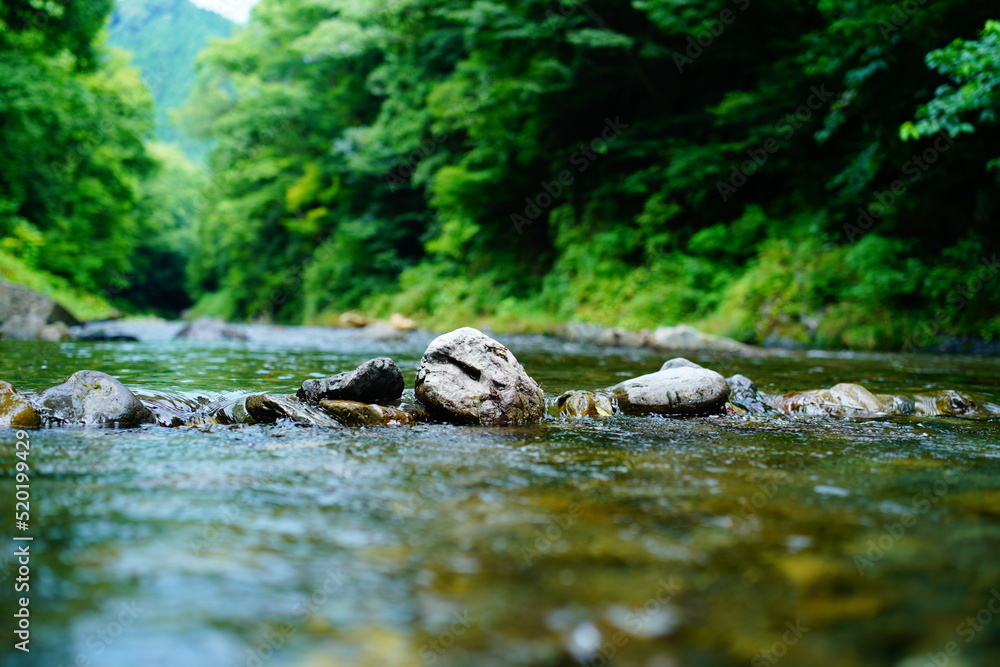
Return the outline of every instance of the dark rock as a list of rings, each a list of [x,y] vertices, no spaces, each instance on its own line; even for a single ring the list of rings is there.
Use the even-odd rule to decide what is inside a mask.
[[[577,418],[588,417],[596,418],[614,415],[617,411],[611,398],[606,395],[587,391],[568,391],[557,398],[557,408],[560,415]]]
[[[345,426],[354,427],[366,427],[412,425],[416,423],[412,415],[402,409],[374,404],[368,404],[354,401],[338,400],[324,400],[319,403],[321,409]]]
[[[137,342],[139,339],[133,335],[108,332],[104,330],[97,330],[95,331],[90,331],[77,335],[75,339],[81,341],[110,342]]]
[[[776,412],[767,402],[767,397],[759,393],[754,382],[745,376],[737,374],[725,379],[730,389],[729,402],[739,408],[745,413],[754,414],[766,414]]]
[[[112,376],[97,371],[83,370],[72,374],[64,383],[46,390],[35,397],[34,403],[43,409],[43,416],[56,422],[86,425],[108,425],[124,428],[131,428],[154,421],[153,415],[129,389]]]
[[[10,340],[27,340],[50,339],[63,340],[62,333],[67,332],[66,325],[80,324],[68,311],[49,297],[19,285],[0,280],[0,337]],[[46,328],[57,323],[63,323],[63,328]]]
[[[0,429],[35,429],[41,427],[41,421],[37,411],[26,398],[18,394],[12,385],[6,382],[0,381]]]
[[[373,403],[393,401],[401,397],[404,387],[404,379],[401,371],[391,358],[381,357],[366,362],[354,370],[319,379],[312,379],[304,381],[297,393],[298,398],[303,401],[318,402],[322,400],[347,400],[365,403]]]
[[[728,384],[721,375],[711,370],[681,366],[645,375],[625,381],[611,388],[610,393],[616,400],[619,408],[623,413],[636,415],[653,414],[684,416],[718,414],[724,410],[729,390]]]
[[[199,318],[186,326],[176,335],[176,339],[181,339],[201,341],[240,340],[246,340],[248,336],[235,327],[221,320],[209,318]]]
[[[295,396],[258,394],[247,397],[245,401],[246,413],[257,423],[274,423],[282,419],[288,419],[301,424],[331,427],[339,427],[340,423],[330,417],[322,411],[308,404],[300,402]]]
[[[453,423],[493,425],[526,424],[540,422],[545,412],[544,393],[535,381],[527,374],[511,352],[497,341],[472,328],[465,327],[440,336],[432,341],[424,354],[417,373],[415,390],[416,396],[428,409],[433,416]]]

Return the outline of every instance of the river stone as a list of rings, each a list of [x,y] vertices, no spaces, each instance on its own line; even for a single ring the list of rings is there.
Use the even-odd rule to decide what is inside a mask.
[[[557,408],[560,415],[577,418],[588,417],[596,418],[615,415],[616,410],[612,401],[607,395],[586,391],[568,391],[557,398]]]
[[[339,427],[340,423],[330,417],[322,411],[308,404],[301,402],[293,395],[278,395],[258,394],[247,397],[245,401],[245,409],[255,423],[274,423],[281,419],[288,419],[301,424],[332,427]]]
[[[915,397],[915,414],[937,416],[967,416],[979,414],[983,411],[974,398],[964,393],[953,390],[946,390],[930,395],[923,395]]]
[[[26,340],[53,339],[63,340],[62,335],[68,331],[64,326],[80,324],[77,320],[64,308],[49,297],[22,286],[0,280],[0,337],[9,340]],[[63,323],[64,327],[49,327],[56,323]]]
[[[0,380],[0,429],[36,429],[42,424],[37,412],[27,399],[17,393],[14,387],[6,382]]]
[[[503,425],[537,423],[545,414],[544,394],[540,387],[525,371],[508,348],[474,328],[464,327],[438,337],[432,341],[424,354],[417,372],[415,390],[416,396],[428,409],[433,416],[450,422],[464,424]]]
[[[758,391],[754,382],[749,378],[741,374],[737,374],[725,379],[730,389],[729,402],[749,414],[762,414],[773,413],[774,409],[766,402],[762,398]]]
[[[722,352],[745,356],[751,356],[759,353],[758,349],[729,338],[705,333],[687,325],[679,325],[667,327],[657,327],[648,338],[650,347],[666,350],[707,351]]]
[[[702,369],[703,367],[685,358],[675,358],[664,362],[660,369],[661,371],[674,369],[675,368],[691,368]]]
[[[872,417],[880,415],[894,413],[894,404],[890,401],[884,401],[861,385],[853,383],[841,383],[829,388],[788,394],[771,398],[771,406],[780,411],[790,414],[819,415],[829,415],[837,417]]]
[[[620,411],[634,415],[655,414],[685,416],[717,414],[724,410],[730,387],[721,375],[708,369],[682,366],[659,371],[624,381],[611,388],[610,393],[617,401]]]
[[[318,402],[322,400],[347,400],[365,403],[373,403],[393,401],[401,397],[404,387],[404,379],[401,371],[391,358],[381,357],[366,362],[354,370],[319,379],[312,379],[304,381],[297,393],[298,398],[303,401]]]
[[[411,414],[399,408],[342,400],[325,400],[318,403],[321,409],[345,426],[354,427],[415,425],[415,419]]]
[[[247,335],[231,325],[221,320],[206,317],[198,319],[188,324],[176,335],[176,339],[181,339],[201,341],[242,340],[247,339]]]
[[[55,421],[88,425],[111,425],[123,428],[132,428],[144,423],[152,423],[155,419],[150,412],[132,392],[115,378],[102,372],[83,370],[73,374],[62,384],[45,390],[35,398],[36,405],[42,406]]]

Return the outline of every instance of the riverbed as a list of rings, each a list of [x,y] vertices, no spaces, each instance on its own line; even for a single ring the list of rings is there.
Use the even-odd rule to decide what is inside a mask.
[[[31,654],[14,651],[10,633],[14,577],[14,431],[0,431],[2,533],[3,663],[12,665],[217,666],[630,665],[656,667],[691,665],[994,666],[1000,652],[1000,419],[902,416],[871,419],[761,417],[560,419],[553,415],[537,427],[495,428],[422,425],[406,428],[328,429],[287,424],[134,429],[57,429],[31,432]],[[349,331],[261,327],[246,341],[174,341],[35,343],[0,341],[0,377],[24,392],[41,391],[81,368],[109,372],[135,391],[210,395],[234,391],[293,392],[303,380],[351,369],[374,356],[390,355],[405,372],[408,397],[429,334],[411,333],[397,340],[370,340]],[[1000,358],[803,351],[748,358],[693,355],[689,358],[724,375],[747,374],[764,392],[779,393],[854,381],[884,393],[957,389],[1000,404]],[[659,368],[667,356],[652,351],[593,347],[542,337],[497,335],[545,390],[550,403],[564,390],[601,388]]]

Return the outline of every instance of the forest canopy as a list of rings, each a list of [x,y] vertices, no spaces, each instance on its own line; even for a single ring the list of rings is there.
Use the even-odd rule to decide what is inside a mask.
[[[509,330],[543,331],[571,319],[636,328],[686,322],[748,341],[781,340],[819,345],[876,348],[925,345],[945,337],[997,338],[1000,333],[1000,294],[996,281],[1000,82],[1000,30],[988,2],[763,1],[759,0],[504,1],[410,0],[262,0],[248,25],[201,52],[194,94],[179,114],[189,132],[213,146],[191,215],[181,216],[187,280],[195,312],[233,318],[325,323],[346,309],[381,317],[398,311],[436,327],[487,322]],[[113,269],[125,273],[142,225],[171,216],[134,216],[150,158],[136,137],[148,135],[149,113],[135,77],[116,56],[99,47],[103,3],[84,3],[98,13],[49,23],[59,39],[4,29],[0,101],[5,133],[0,216],[5,250],[91,290]],[[56,169],[90,131],[73,128],[111,116],[116,128],[70,177]],[[45,160],[23,160],[41,132],[50,135]],[[52,114],[35,114],[18,99],[58,100]],[[108,245],[98,253],[79,251],[90,235]],[[7,3],[3,21],[17,25],[19,3]],[[59,106],[87,108],[94,117],[58,114]],[[131,290],[130,304],[149,303],[143,289]],[[91,184],[85,174],[101,168],[110,175]]]

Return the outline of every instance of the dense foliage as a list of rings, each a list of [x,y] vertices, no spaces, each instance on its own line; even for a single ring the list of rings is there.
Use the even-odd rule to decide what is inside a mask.
[[[34,2],[5,0],[0,6],[0,275],[56,296],[80,317],[101,317],[118,310],[150,309],[174,315],[189,302],[183,283],[189,248],[187,237],[197,198],[198,175],[183,156],[169,149],[146,146],[152,130],[152,104],[148,90],[128,63],[128,54],[104,47],[103,30],[112,2]]]
[[[148,95],[123,57],[101,45],[109,2],[5,2],[0,7],[0,254],[135,308],[175,312],[186,305],[182,272],[201,312],[236,318],[323,321],[349,308],[380,316],[399,310],[435,327],[488,321],[499,327],[541,330],[572,318],[636,328],[684,321],[747,340],[781,339],[853,347],[920,347],[945,337],[1000,337],[997,243],[1000,29],[985,2],[879,3],[872,0],[824,0],[814,3],[743,0],[593,0],[262,0],[248,26],[202,52],[194,94],[178,115],[199,140],[214,142],[205,176],[173,149],[145,145],[152,127]],[[135,36],[138,60],[159,53],[143,31]],[[133,0],[131,8],[166,8],[172,0]],[[148,29],[177,20],[149,12]],[[183,39],[167,51],[193,50]]]
[[[194,65],[197,55],[212,38],[228,37],[232,32],[233,25],[226,19],[212,12],[199,8],[187,0],[119,0],[108,24],[108,43],[133,53],[132,63],[139,71],[153,98],[155,105],[156,136],[161,141],[179,144],[190,157],[202,158],[207,149],[206,144],[195,140],[183,132],[171,119],[172,112],[182,105],[189,95],[194,82]]]
[[[929,334],[1000,335],[995,271],[979,268],[996,250],[997,177],[986,167],[997,154],[997,42],[986,4],[949,1],[892,5],[871,1],[792,2],[651,0],[575,2],[263,0],[248,28],[202,55],[199,86],[186,114],[204,135],[220,142],[211,157],[215,193],[201,216],[192,279],[203,309],[232,317],[273,316],[290,322],[355,307],[379,314],[399,310],[443,324],[482,319],[529,329],[572,317],[636,327],[687,320],[749,340],[776,336],[822,343],[873,347],[905,343],[916,325],[927,322]]]

